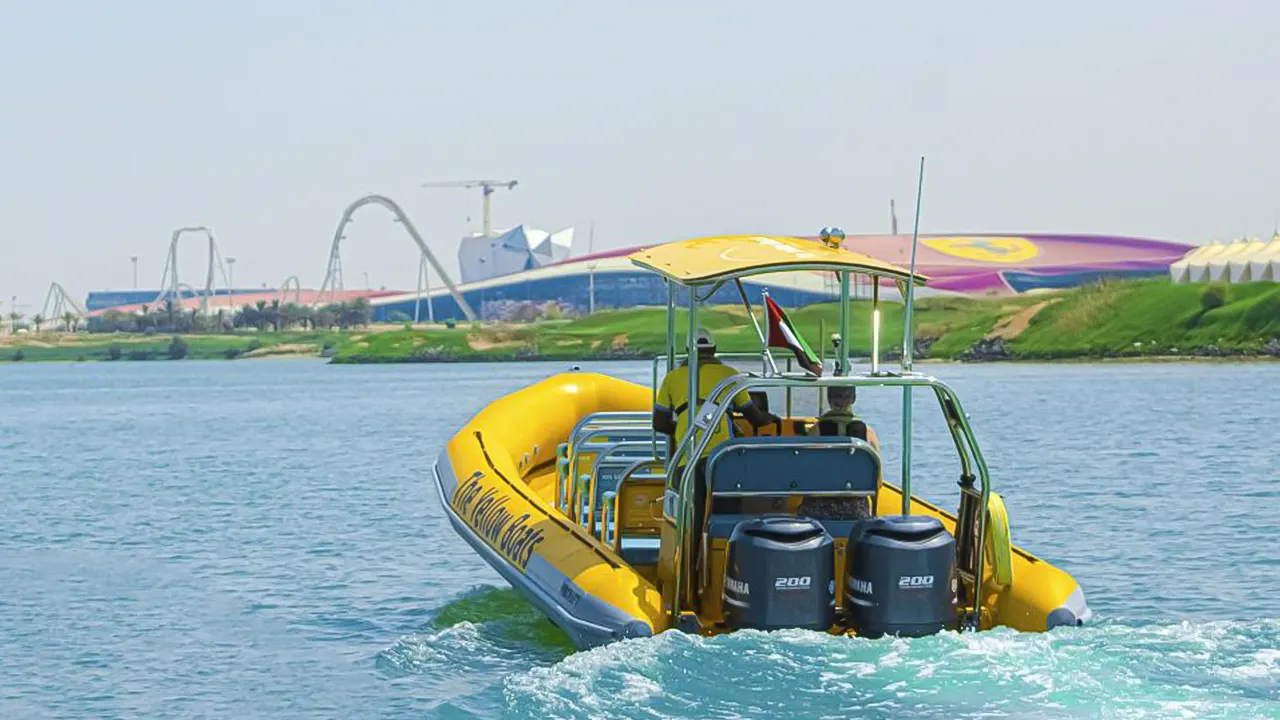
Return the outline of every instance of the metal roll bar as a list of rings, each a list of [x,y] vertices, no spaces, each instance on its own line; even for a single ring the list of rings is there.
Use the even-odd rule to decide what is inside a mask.
[[[570,506],[561,510],[569,512],[575,520],[579,519],[578,491],[580,484],[580,471],[579,462],[582,455],[588,453],[599,454],[612,443],[623,439],[632,440],[647,440],[649,427],[626,426],[619,424],[612,424],[587,430],[579,434],[576,443],[569,447],[569,460],[566,476],[569,493]],[[560,490],[557,494],[562,496],[564,491]]]
[[[587,505],[588,510],[586,520],[588,525],[594,521],[595,513],[595,500],[596,494],[594,489],[599,483],[602,471],[607,468],[627,468],[635,464],[638,458],[642,461],[660,461],[660,458],[627,454],[629,450],[649,449],[650,443],[646,440],[621,440],[609,444],[598,453],[587,481],[591,490]]]
[[[614,428],[640,428],[647,422],[651,427],[651,420],[646,413],[635,411],[618,411],[593,413],[581,418],[571,431],[569,440],[557,447],[557,497],[561,511],[568,511],[568,501],[563,492],[570,468],[571,460],[569,453],[570,447],[582,444],[581,435],[584,431],[603,427]]]
[[[941,404],[949,425],[954,423],[953,438],[959,449],[961,437],[976,468],[980,489],[981,506],[978,518],[972,624],[979,627],[982,590],[983,551],[987,529],[986,508],[990,498],[990,480],[988,468],[958,396],[947,384],[931,376],[909,372],[900,374],[862,374],[831,377],[791,376],[760,377],[742,374],[724,380],[715,387],[694,416],[684,439],[666,463],[669,471],[678,467],[682,457],[700,458],[710,442],[713,432],[728,412],[729,404],[724,401],[742,392],[758,388],[779,387],[900,387],[905,389],[928,387],[933,389]],[[696,462],[685,462],[679,483],[680,511],[677,522],[677,546],[683,551],[691,517]],[[683,571],[675,573],[675,586],[673,617],[679,617]],[[911,497],[909,485],[902,486],[904,514],[909,514]],[[968,468],[965,452],[961,452],[962,464]],[[953,411],[947,408],[948,401]]]

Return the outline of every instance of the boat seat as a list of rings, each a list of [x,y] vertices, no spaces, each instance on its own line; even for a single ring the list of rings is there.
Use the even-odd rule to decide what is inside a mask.
[[[636,566],[657,565],[660,549],[660,539],[656,537],[651,538],[646,537],[642,538],[622,538],[621,543],[620,555],[629,565]]]
[[[647,449],[633,448],[623,451],[618,451],[611,453],[601,468],[599,476],[593,480],[588,473],[584,473],[580,479],[592,486],[595,497],[595,507],[600,510],[604,493],[617,491],[618,485],[626,468],[640,460],[654,459],[653,450]],[[666,449],[660,443],[656,460],[666,460]]]
[[[743,498],[829,497],[834,498],[866,498],[873,502],[879,488],[880,458],[872,446],[857,438],[835,436],[831,437],[767,437],[731,439],[714,451],[708,461],[707,470],[712,492],[710,513],[707,519],[708,534],[714,538],[727,538],[738,522],[761,514],[741,512]],[[846,537],[857,518],[850,517],[837,519],[819,519],[834,537]]]
[[[736,437],[723,443],[710,455],[707,466],[713,494],[722,495],[875,494],[881,459],[869,444],[856,438],[836,436],[796,437]]]
[[[619,483],[614,498],[614,526],[609,536],[613,539],[615,551],[631,565],[656,565],[662,522],[661,506],[665,489],[665,474],[661,469],[660,461],[655,461],[658,467],[643,467]]]

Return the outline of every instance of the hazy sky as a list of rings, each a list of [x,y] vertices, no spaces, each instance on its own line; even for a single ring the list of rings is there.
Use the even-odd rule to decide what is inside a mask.
[[[1280,199],[1280,2],[802,2],[481,2],[265,0],[0,0],[0,313],[15,293],[33,314],[54,279],[74,293],[131,285],[129,255],[139,255],[142,286],[158,285],[170,232],[179,225],[212,225],[224,254],[237,257],[237,285],[277,284],[294,273],[309,287],[320,284],[334,227],[347,203],[367,192],[383,192],[400,201],[451,269],[469,210],[479,225],[479,191],[419,189],[421,180],[518,178],[520,187],[494,195],[495,225],[578,226],[581,247],[594,220],[596,249],[728,231],[806,233],[837,223],[851,233],[887,231],[887,199],[895,196],[904,225],[911,214],[917,157],[928,156],[922,231],[1069,231],[1129,234],[1194,242],[1271,232]],[[343,242],[347,285],[414,286],[414,247],[379,208],[365,208]],[[195,286],[204,280],[203,251],[192,241],[182,249],[181,276]]]

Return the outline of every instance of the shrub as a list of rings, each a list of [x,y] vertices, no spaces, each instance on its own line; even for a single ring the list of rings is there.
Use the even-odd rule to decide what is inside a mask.
[[[168,347],[168,355],[171,360],[179,360],[185,358],[188,353],[188,344],[181,336],[173,336]]]
[[[247,344],[246,352],[252,352],[260,349],[264,346],[262,342],[258,339],[254,338]]]
[[[445,327],[448,329],[456,329],[456,323],[453,319],[449,319],[445,321]]]
[[[147,361],[153,359],[153,353],[149,350],[131,350],[127,356],[128,360],[133,361]]]
[[[115,361],[120,359],[122,355],[122,352],[119,347],[115,346],[110,346],[107,351],[107,356],[109,360]]]
[[[240,348],[233,347],[225,349],[223,354],[226,359],[235,359],[241,356],[244,352],[244,350]]]
[[[25,354],[22,349],[18,349],[13,353],[11,357],[11,361],[16,362],[21,361],[25,359]]]
[[[1201,311],[1206,312],[1226,305],[1226,288],[1221,285],[1208,285],[1202,292],[1200,298]]]

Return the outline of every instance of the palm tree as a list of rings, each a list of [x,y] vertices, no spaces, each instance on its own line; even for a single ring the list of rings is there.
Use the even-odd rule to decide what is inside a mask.
[[[331,304],[315,309],[311,317],[312,330],[322,326],[325,330],[330,330],[334,325],[338,323],[338,314],[336,305]]]
[[[255,326],[259,331],[263,331],[271,321],[267,307],[267,303],[263,300],[260,300],[255,303],[255,308],[257,312]]]
[[[78,321],[78,317],[74,312],[67,311],[62,314],[61,318],[64,324],[65,331],[69,333],[74,332]]]
[[[315,330],[315,309],[306,305],[295,305],[294,315],[303,330]]]
[[[34,327],[36,334],[40,332],[42,324],[44,323],[45,319],[42,314],[37,314],[32,317],[32,323]]]
[[[23,317],[21,313],[12,310],[7,316],[10,320],[11,324],[11,332],[15,332],[18,328],[19,324]]]

